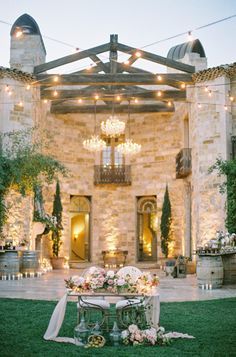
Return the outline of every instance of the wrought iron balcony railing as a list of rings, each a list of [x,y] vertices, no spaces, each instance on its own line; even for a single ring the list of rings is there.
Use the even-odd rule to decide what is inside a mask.
[[[105,165],[107,166],[99,165],[95,165],[94,170],[94,183],[95,185],[100,184],[114,184],[131,185],[131,166],[129,165]]]
[[[191,175],[191,149],[189,148],[184,148],[177,154],[176,159],[176,178],[182,178],[187,177],[190,173]]]

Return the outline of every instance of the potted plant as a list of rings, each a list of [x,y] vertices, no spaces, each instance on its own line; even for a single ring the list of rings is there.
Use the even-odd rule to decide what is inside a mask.
[[[52,231],[52,237],[51,235],[52,242],[52,246],[53,256],[51,259],[52,265],[54,269],[62,269],[64,265],[64,257],[60,257],[59,255],[61,244],[62,244],[61,239],[63,227],[62,224],[62,210],[63,210],[61,201],[59,180],[58,182],[57,180],[56,188],[56,192],[54,196],[53,209],[52,216],[54,217],[55,221],[55,227]]]

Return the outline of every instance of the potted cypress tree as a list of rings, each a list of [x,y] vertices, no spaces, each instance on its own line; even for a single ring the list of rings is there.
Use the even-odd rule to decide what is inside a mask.
[[[61,239],[63,227],[62,224],[62,212],[63,210],[61,201],[60,190],[60,186],[59,181],[57,181],[56,188],[56,192],[54,196],[53,209],[52,215],[55,219],[55,227],[52,231],[52,235],[51,238],[53,243],[52,245],[53,257],[51,258],[51,262],[54,269],[63,269],[64,263],[64,257],[60,257],[59,255],[61,244],[62,244]]]
[[[164,257],[168,258],[169,252],[169,243],[171,240],[171,223],[172,219],[171,214],[171,205],[169,197],[168,186],[166,186],[166,187],[162,209],[161,224],[160,223],[161,235],[161,245],[162,253],[166,256]]]

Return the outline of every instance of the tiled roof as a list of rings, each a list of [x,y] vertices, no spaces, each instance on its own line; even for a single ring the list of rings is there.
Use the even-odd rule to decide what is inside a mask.
[[[2,78],[6,77],[21,81],[27,83],[34,81],[36,79],[33,74],[27,73],[17,69],[14,69],[3,67],[0,66],[0,78]]]
[[[236,75],[236,62],[235,62],[231,64],[222,65],[215,67],[209,68],[205,70],[200,71],[192,75],[193,80],[195,83],[198,82],[213,80],[218,77],[225,75],[228,77],[233,77],[231,76]]]

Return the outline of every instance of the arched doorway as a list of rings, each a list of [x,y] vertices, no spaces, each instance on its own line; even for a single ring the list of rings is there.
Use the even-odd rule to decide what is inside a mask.
[[[89,261],[90,255],[90,215],[91,207],[90,198],[83,196],[74,196],[71,198],[70,207],[71,231],[71,238],[70,261]]]
[[[157,261],[157,212],[156,197],[152,196],[147,196],[145,197],[138,198],[137,207],[138,236],[138,261]]]

